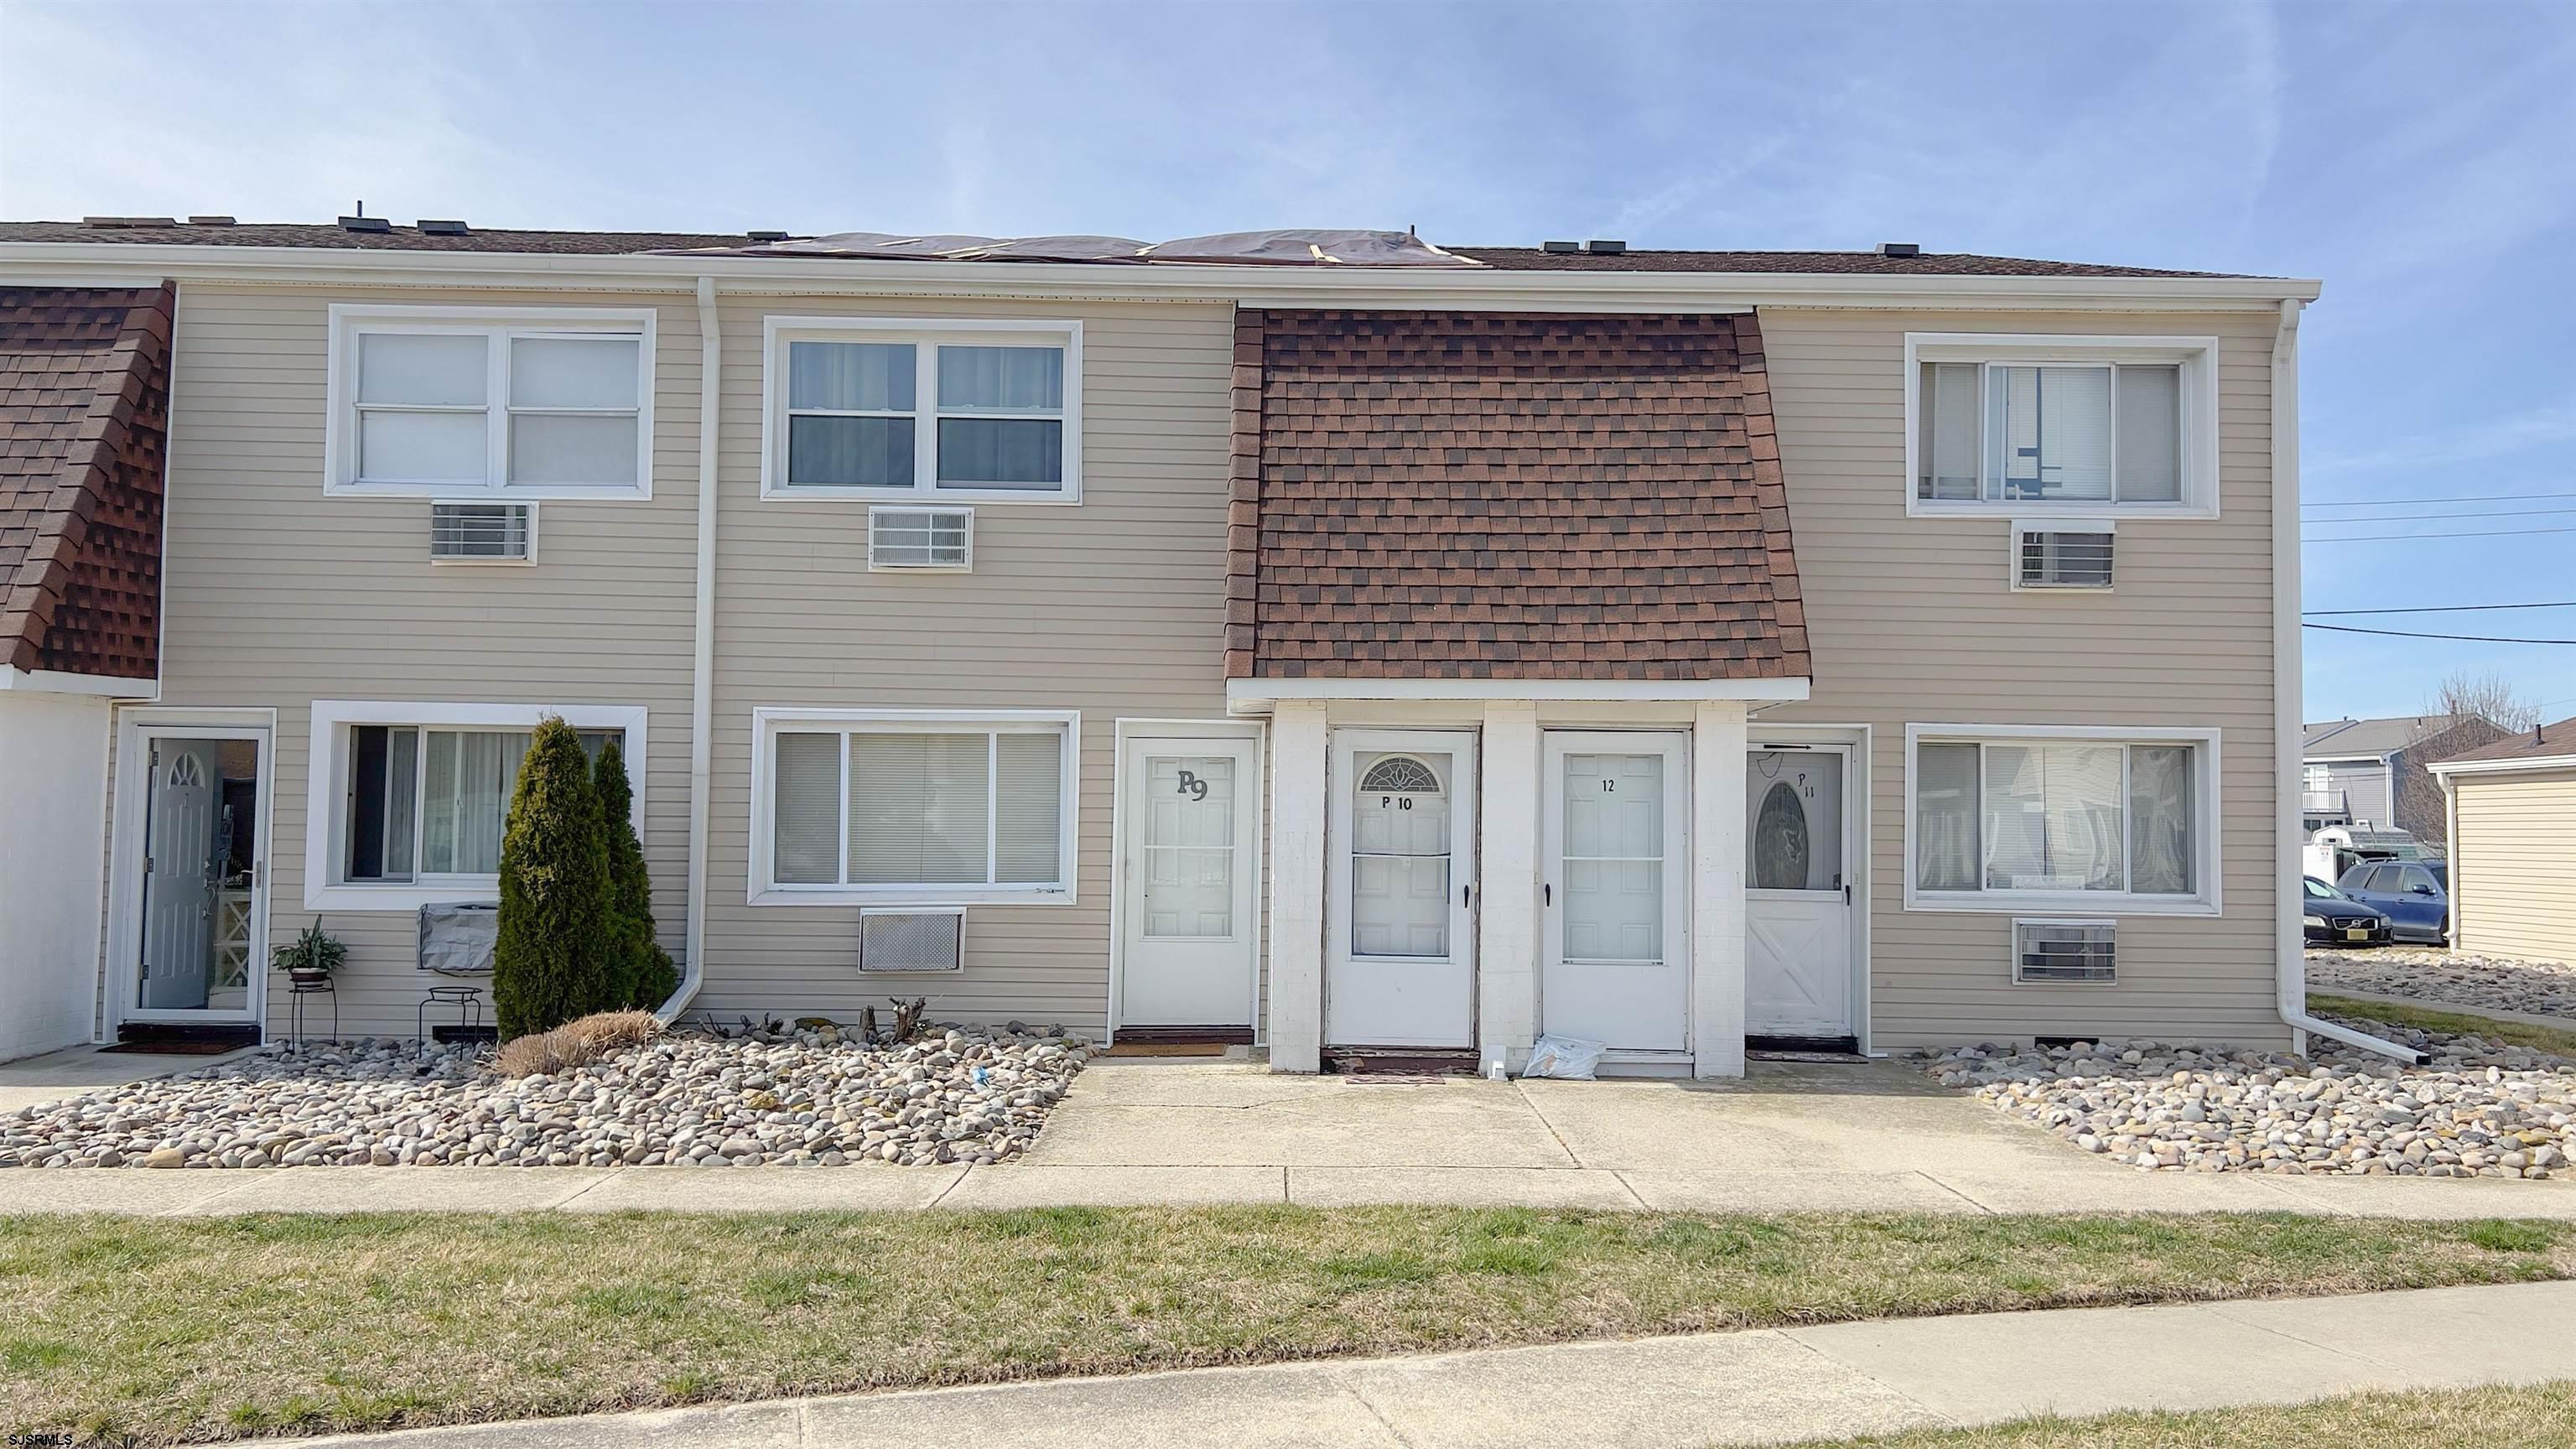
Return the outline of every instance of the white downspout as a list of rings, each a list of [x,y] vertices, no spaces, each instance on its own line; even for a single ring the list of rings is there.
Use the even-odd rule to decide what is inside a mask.
[[[683,966],[677,990],[655,1014],[667,1025],[683,1013],[704,983],[711,763],[712,693],[718,467],[721,336],[714,276],[702,275],[696,281],[697,316],[701,339],[701,378],[698,425],[699,454],[693,624],[689,796]]]
[[[2446,896],[2446,945],[2453,952],[2462,950],[2462,926],[2464,914],[2461,887],[2459,820],[2455,779],[2447,773],[2436,774],[2445,798],[2445,825],[2444,854],[2449,867]]]
[[[2271,363],[2272,494],[2276,648],[2276,790],[2301,777],[2303,716],[2297,361],[2297,332],[2303,303],[2284,298]],[[2421,1057],[2412,1049],[2321,1020],[2307,1012],[2304,964],[2304,896],[2299,813],[2284,799],[2276,805],[2278,907],[2277,911],[2276,972],[2279,1014],[2294,1030],[2294,1049],[2305,1054],[2312,1034],[2414,1063]]]

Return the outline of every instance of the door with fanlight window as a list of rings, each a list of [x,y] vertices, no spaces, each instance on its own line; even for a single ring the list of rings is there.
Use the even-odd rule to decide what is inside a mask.
[[[1468,1047],[1474,1041],[1472,904],[1475,878],[1476,800],[1475,736],[1472,732],[1345,730],[1335,734],[1330,767],[1325,1043],[1334,1046]]]
[[[1689,996],[1687,778],[1685,737],[1667,732],[1551,732],[1545,737],[1542,809],[1542,942],[1541,1025],[1548,1034],[1594,1041],[1621,1051],[1679,1052],[1687,1049]]]
[[[1130,738],[1122,766],[1122,918],[1117,1021],[1120,1028],[1249,1027],[1254,1019],[1258,953],[1259,755],[1253,738]]]

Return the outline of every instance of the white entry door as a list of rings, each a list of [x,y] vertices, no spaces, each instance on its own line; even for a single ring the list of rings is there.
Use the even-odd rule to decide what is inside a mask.
[[[1844,747],[1773,747],[1756,744],[1747,755],[1747,1032],[1752,1035],[1844,1038],[1853,1032],[1853,897],[1848,824],[1850,751]]]
[[[1130,739],[1123,767],[1124,884],[1119,1024],[1125,1026],[1249,1027],[1253,1023],[1256,991],[1259,761],[1254,739],[1230,738]]]
[[[1325,1029],[1326,1045],[1464,1047],[1473,1045],[1473,896],[1476,817],[1475,736],[1468,732],[1345,730],[1334,735],[1328,786],[1331,792]]]
[[[1541,1022],[1545,1033],[1600,1042],[1611,1049],[1678,1052],[1687,1049],[1689,995],[1687,781],[1685,737],[1672,733],[1550,732],[1544,747]]]
[[[264,963],[266,730],[144,730],[133,739],[139,769],[127,777],[137,788],[119,804],[139,826],[133,856],[119,866],[137,883],[119,939],[126,942],[124,1016],[178,1021],[255,1019],[259,968]]]

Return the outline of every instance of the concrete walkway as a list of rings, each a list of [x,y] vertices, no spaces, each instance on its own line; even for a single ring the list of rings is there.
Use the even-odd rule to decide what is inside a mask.
[[[303,1440],[306,1445],[377,1449],[612,1449],[681,1442],[709,1449],[830,1449],[929,1444],[1105,1449],[1180,1442],[1245,1446],[1349,1445],[1381,1449],[1528,1449],[1528,1445],[1649,1446],[1774,1443],[2058,1415],[2288,1403],[2369,1390],[2467,1387],[2576,1378],[2576,1282],[2132,1309],[2073,1310],[1888,1321],[1342,1362],[1327,1362],[841,1397]]]
[[[1110,1059],[1086,1068],[1025,1162],[988,1168],[307,1168],[256,1171],[0,1170],[0,1212],[85,1211],[172,1215],[371,1211],[781,1211],[1287,1202],[1325,1206],[1396,1203],[1764,1213],[1803,1210],[1959,1213],[2257,1211],[2410,1218],[2533,1217],[2576,1220],[2576,1182],[2143,1173],[2095,1158],[1889,1061],[1860,1066],[1761,1065],[1743,1082],[1399,1080],[1274,1075],[1251,1063]]]
[[[103,1051],[99,1046],[83,1045],[0,1063],[0,1113],[47,1103],[91,1090],[203,1069],[250,1055],[259,1048],[247,1047],[213,1056],[184,1056]]]

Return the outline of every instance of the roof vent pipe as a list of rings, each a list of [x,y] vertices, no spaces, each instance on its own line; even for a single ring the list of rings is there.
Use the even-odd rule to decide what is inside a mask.
[[[1907,258],[1919,256],[1921,252],[1920,244],[1901,242],[1882,242],[1876,249],[1878,255],[1894,258]]]

